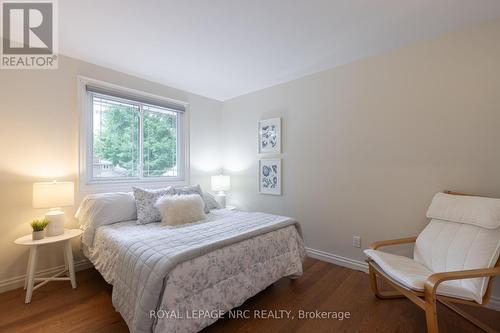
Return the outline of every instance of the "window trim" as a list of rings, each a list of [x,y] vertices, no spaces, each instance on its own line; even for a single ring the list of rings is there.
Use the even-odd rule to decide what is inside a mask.
[[[189,152],[189,103],[176,100],[152,94],[81,76],[78,76],[79,124],[79,169],[78,182],[81,192],[94,193],[106,191],[129,191],[133,185],[145,186],[151,188],[159,187],[169,185],[184,185],[189,184],[190,169]],[[143,97],[144,99],[178,105],[184,108],[184,112],[177,112],[177,130],[179,134],[177,142],[178,162],[178,176],[174,177],[136,177],[116,178],[117,179],[108,178],[100,179],[92,176],[93,150],[93,111],[91,107],[91,94],[87,94],[87,85],[109,91],[113,91],[119,94]],[[140,116],[139,136],[139,140],[142,141],[142,119]],[[113,99],[126,101],[128,100],[119,97],[111,96]],[[139,160],[141,168],[144,162]],[[136,103],[145,103],[138,101]]]

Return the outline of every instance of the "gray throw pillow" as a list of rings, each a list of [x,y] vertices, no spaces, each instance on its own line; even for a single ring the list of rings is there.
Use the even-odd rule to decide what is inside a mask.
[[[161,221],[161,215],[159,211],[155,206],[156,203],[159,198],[166,195],[171,195],[175,194],[173,187],[169,186],[169,187],[161,189],[151,190],[147,190],[137,187],[133,187],[133,191],[137,210],[137,224],[144,224]]]
[[[198,194],[200,195],[204,202],[204,211],[206,214],[210,213],[210,209],[206,199],[205,198],[203,194],[203,192],[200,185],[193,185],[195,186],[190,186],[178,187],[174,189],[176,195]]]
[[[208,192],[203,192],[204,197],[207,204],[210,210],[215,209],[220,209],[221,207],[220,205],[212,194]]]

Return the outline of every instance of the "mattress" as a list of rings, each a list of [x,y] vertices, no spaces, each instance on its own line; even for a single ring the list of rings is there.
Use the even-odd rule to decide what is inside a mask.
[[[213,314],[222,314],[239,305],[282,277],[296,278],[302,274],[302,263],[305,253],[299,224],[290,218],[269,214],[222,210],[213,210],[203,222],[176,227],[169,227],[156,223],[137,225],[134,220],[98,227],[93,236],[94,241],[90,246],[84,245],[84,253],[93,263],[108,283],[113,285],[113,305],[121,314],[132,332],[196,332],[216,321],[219,317]],[[200,312],[212,314],[208,316],[199,316]]]

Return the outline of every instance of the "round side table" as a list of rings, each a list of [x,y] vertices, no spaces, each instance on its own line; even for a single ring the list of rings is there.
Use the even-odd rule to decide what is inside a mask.
[[[72,288],[76,288],[76,283],[74,267],[73,255],[70,240],[81,235],[82,231],[78,229],[65,229],[64,234],[49,237],[39,240],[32,240],[32,235],[30,234],[19,238],[14,241],[15,244],[29,247],[30,251],[24,289],[26,289],[25,303],[30,303],[32,297],[33,291],[51,281],[71,281]],[[65,262],[65,269],[58,272],[54,276],[43,278],[39,278],[35,277],[35,273],[38,257],[38,247],[41,246],[54,243],[63,243],[63,247]],[[69,272],[69,277],[61,277],[59,276]],[[36,286],[34,282],[40,282]]]

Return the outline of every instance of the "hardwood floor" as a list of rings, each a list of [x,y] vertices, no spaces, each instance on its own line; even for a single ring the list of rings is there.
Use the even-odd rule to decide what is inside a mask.
[[[394,300],[382,301],[375,298],[371,293],[367,274],[311,259],[306,259],[304,276],[297,280],[282,279],[246,302],[240,308],[250,314],[255,310],[289,310],[296,319],[260,319],[253,316],[249,319],[222,319],[205,329],[204,333],[219,332],[425,332],[425,317],[423,312],[407,300]],[[111,301],[111,288],[94,269],[77,272],[78,289],[72,290],[69,283],[57,282],[51,283],[35,291],[31,304],[24,304],[24,290],[19,289],[0,294],[0,332],[107,332],[128,332],[127,326],[118,313],[114,311]],[[441,332],[482,332],[474,326],[441,305],[438,310]],[[298,319],[299,310],[314,311],[347,311],[351,313],[350,319],[339,320],[331,319]],[[500,312],[484,309],[465,307],[468,311],[500,331]]]

